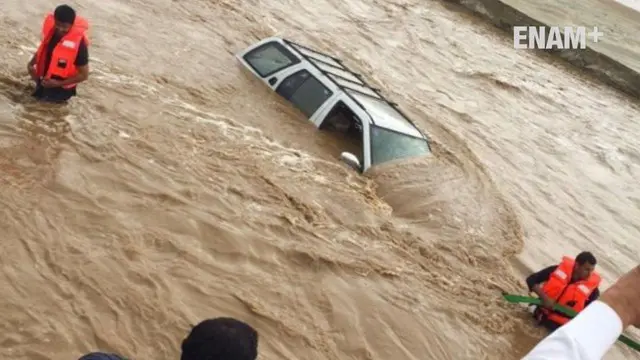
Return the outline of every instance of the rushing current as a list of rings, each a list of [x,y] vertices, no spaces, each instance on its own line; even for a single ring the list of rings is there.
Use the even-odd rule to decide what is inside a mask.
[[[638,262],[640,238],[640,140],[640,109],[635,101],[547,56],[513,49],[513,39],[470,15],[435,0],[299,0],[293,1],[107,0],[70,4],[91,21],[91,76],[67,107],[44,105],[30,100],[26,64],[36,47],[43,16],[57,4],[50,1],[2,1],[0,44],[0,152],[1,188],[0,357],[17,360],[75,360],[81,353],[97,349],[115,351],[134,359],[179,359],[179,344],[191,325],[207,317],[233,316],[249,322],[260,331],[260,359],[373,359],[519,359],[543,336],[524,309],[500,301],[500,290],[525,294],[524,275],[585,249],[597,255],[606,286]],[[262,38],[276,34],[338,56],[364,74],[402,107],[433,140],[434,156],[384,165],[362,176],[339,161],[340,145],[331,134],[316,130],[305,117],[242,68],[233,55]],[[599,15],[599,24],[618,39],[635,38],[638,27],[619,5]],[[540,0],[533,6],[577,23],[593,9],[568,1]],[[606,359],[640,358],[618,344]],[[619,46],[620,55],[633,60],[633,41]]]

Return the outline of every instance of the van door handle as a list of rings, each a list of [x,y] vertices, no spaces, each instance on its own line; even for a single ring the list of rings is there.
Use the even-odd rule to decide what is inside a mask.
[[[271,85],[275,85],[275,84],[277,81],[277,77],[273,77],[269,79],[268,82]]]

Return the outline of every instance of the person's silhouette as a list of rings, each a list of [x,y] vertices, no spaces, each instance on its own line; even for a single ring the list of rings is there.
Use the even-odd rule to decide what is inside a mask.
[[[258,333],[253,327],[239,320],[231,318],[219,317],[221,318],[208,319],[201,322],[193,327],[182,343],[182,352],[180,360],[254,360],[257,358],[258,338]],[[77,360],[127,360],[126,358],[112,353],[94,352],[85,355]]]

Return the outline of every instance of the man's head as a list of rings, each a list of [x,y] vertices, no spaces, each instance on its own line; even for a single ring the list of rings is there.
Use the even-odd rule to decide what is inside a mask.
[[[182,343],[182,351],[181,360],[255,360],[257,357],[258,335],[257,331],[249,325],[241,321],[231,318],[216,318],[203,321],[194,327]]]
[[[582,252],[576,257],[574,266],[573,277],[572,275],[574,281],[586,280],[591,274],[595,269],[597,262],[595,256],[590,252]]]
[[[76,14],[74,9],[67,5],[61,5],[56,8],[54,12],[55,26],[57,32],[61,35],[66,34],[71,28],[76,18]]]

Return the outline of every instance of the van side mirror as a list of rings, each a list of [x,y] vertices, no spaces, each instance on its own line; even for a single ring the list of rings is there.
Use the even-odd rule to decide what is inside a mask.
[[[354,154],[347,152],[342,152],[340,156],[341,161],[342,161],[348,165],[356,170],[361,171],[362,169],[361,165],[358,159]]]

